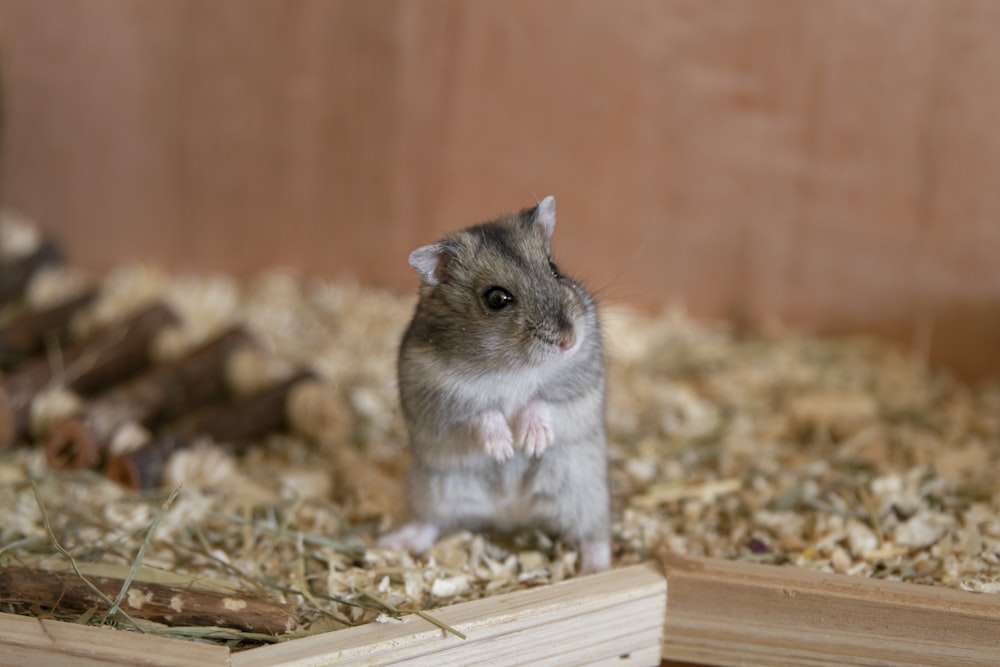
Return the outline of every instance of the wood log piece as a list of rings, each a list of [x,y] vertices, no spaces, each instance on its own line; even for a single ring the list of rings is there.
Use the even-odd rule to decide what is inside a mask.
[[[64,340],[68,337],[73,317],[79,312],[93,303],[97,295],[96,289],[87,289],[54,306],[37,311],[26,311],[0,328],[0,368],[12,368],[27,358],[43,352],[48,344]]]
[[[123,321],[101,328],[79,343],[64,350],[62,356],[64,382],[67,387],[83,395],[90,395],[105,389],[148,368],[153,362],[153,343],[162,332],[181,323],[181,318],[171,307],[161,302],[154,302]]]
[[[106,391],[87,404],[80,415],[63,421],[55,426],[46,446],[47,462],[54,468],[92,468],[100,465],[117,430],[129,423],[151,428],[161,423],[177,419],[187,411],[221,399],[228,393],[227,372],[229,356],[243,347],[257,345],[242,327],[233,327],[174,362],[160,367]]]
[[[109,478],[134,489],[148,489],[158,485],[167,462],[175,452],[191,445],[203,438],[238,449],[242,445],[259,439],[270,432],[282,429],[288,423],[288,404],[290,395],[303,383],[315,381],[315,375],[309,371],[301,371],[286,380],[242,398],[212,409],[193,419],[135,451],[110,457],[104,471]]]
[[[72,391],[85,395],[93,393],[140,372],[151,364],[151,346],[158,333],[167,327],[179,324],[179,317],[166,304],[156,302],[120,321],[101,328],[62,349],[59,359],[61,368],[56,366],[47,358],[35,359],[4,378],[0,387],[0,450],[25,435],[28,429],[31,404],[36,395],[52,382],[59,382]]]
[[[32,252],[5,262],[0,263],[0,306],[5,305],[21,297],[25,292],[32,277],[41,269],[47,266],[61,264],[63,260],[62,253],[54,243],[47,239],[43,239],[39,245]]]
[[[218,626],[274,635],[289,632],[296,623],[292,605],[240,593],[227,593],[153,583],[133,581],[120,607],[131,617],[152,620],[178,626]],[[4,603],[36,609],[82,612],[92,609],[107,610],[107,604],[74,573],[25,567],[0,567],[0,598]],[[113,601],[122,589],[123,579],[92,576],[87,579]]]

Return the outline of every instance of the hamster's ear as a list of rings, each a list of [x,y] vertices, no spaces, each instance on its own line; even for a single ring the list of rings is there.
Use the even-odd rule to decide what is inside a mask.
[[[450,279],[450,265],[456,259],[458,250],[457,244],[447,241],[442,241],[416,249],[409,256],[409,263],[421,276],[427,284],[433,286]]]
[[[549,195],[542,199],[534,208],[530,210],[530,216],[533,223],[541,226],[547,240],[551,239],[555,224],[556,218],[556,205],[554,196]]]

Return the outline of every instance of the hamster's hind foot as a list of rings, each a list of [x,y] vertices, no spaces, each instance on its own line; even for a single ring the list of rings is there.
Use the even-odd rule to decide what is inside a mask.
[[[382,536],[377,540],[377,545],[382,548],[406,551],[419,555],[426,551],[435,541],[439,533],[438,527],[431,523],[414,522],[405,525],[398,530]]]
[[[579,547],[581,562],[579,573],[581,575],[590,574],[609,569],[611,565],[611,552],[610,543],[606,540],[588,540],[581,543]]]

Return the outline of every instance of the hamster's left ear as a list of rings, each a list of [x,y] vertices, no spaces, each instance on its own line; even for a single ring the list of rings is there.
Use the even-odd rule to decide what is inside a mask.
[[[551,239],[555,224],[556,218],[556,204],[554,196],[549,195],[542,199],[534,208],[529,210],[529,216],[533,224],[539,225],[543,230],[546,240]]]

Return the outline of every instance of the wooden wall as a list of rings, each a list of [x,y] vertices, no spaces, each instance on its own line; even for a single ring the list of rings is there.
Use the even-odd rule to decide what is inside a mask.
[[[559,212],[557,235],[562,264],[586,278],[609,299],[651,305],[680,301],[702,316],[776,317],[820,331],[876,331],[907,342],[929,333],[934,357],[972,375],[1000,372],[1000,132],[1000,3],[990,0],[475,0],[0,0],[0,25],[8,114],[0,187],[5,204],[31,215],[66,244],[77,264],[101,269],[124,259],[150,258],[177,266],[243,273],[286,263],[313,273],[410,288],[416,283],[404,259],[409,249],[452,229],[555,193]]]

